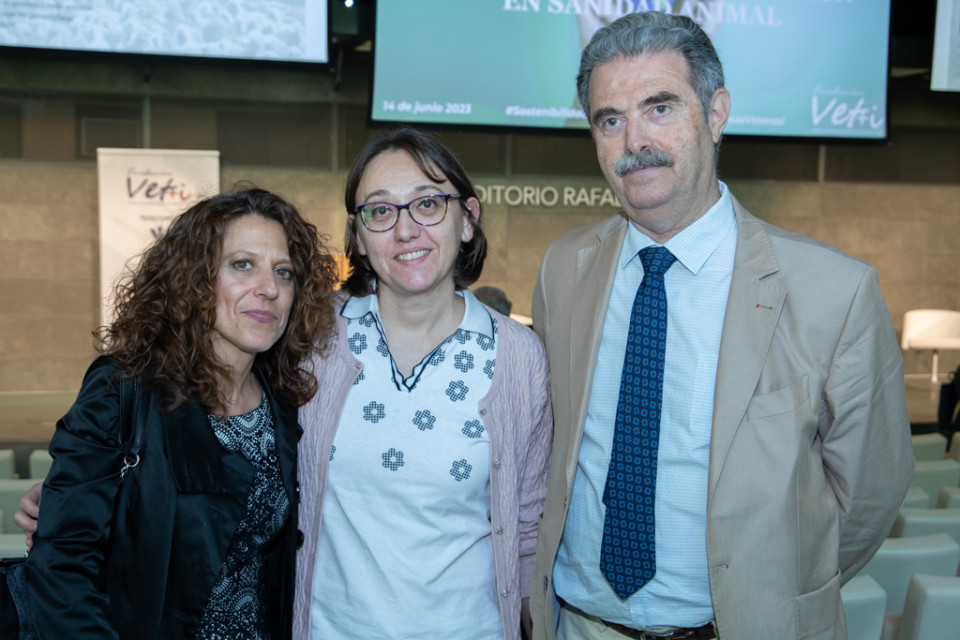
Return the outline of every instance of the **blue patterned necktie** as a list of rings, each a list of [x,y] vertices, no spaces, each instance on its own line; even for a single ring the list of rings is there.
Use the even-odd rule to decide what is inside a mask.
[[[652,246],[638,252],[645,272],[637,292],[632,310],[618,402],[612,452],[603,498],[606,509],[601,550],[600,569],[620,599],[626,599],[654,577],[656,570],[654,536],[654,510],[665,347],[667,331],[667,304],[664,286],[664,274],[676,258],[667,248]]]

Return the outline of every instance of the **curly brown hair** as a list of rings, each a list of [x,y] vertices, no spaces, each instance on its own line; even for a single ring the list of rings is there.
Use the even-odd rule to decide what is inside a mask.
[[[99,352],[115,357],[124,375],[141,376],[164,400],[168,411],[193,397],[209,412],[225,405],[219,381],[230,377],[227,368],[216,358],[211,338],[216,318],[216,284],[225,230],[232,221],[250,214],[279,222],[286,233],[297,289],[285,332],[269,350],[257,355],[255,363],[274,392],[296,406],[304,405],[318,390],[313,373],[303,368],[309,355],[324,352],[334,332],[333,291],[338,281],[335,263],[323,244],[328,238],[319,235],[315,226],[304,220],[294,206],[276,194],[257,188],[249,188],[216,195],[197,203],[175,219],[163,236],[142,253],[138,266],[121,280],[115,291],[115,321],[94,331]]]

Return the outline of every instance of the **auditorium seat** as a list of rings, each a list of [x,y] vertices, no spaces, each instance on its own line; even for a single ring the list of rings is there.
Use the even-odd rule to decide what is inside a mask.
[[[935,575],[956,576],[960,558],[960,545],[950,536],[944,533],[931,535],[900,538],[887,538],[881,545],[877,552],[858,575],[870,575],[887,593],[886,612],[900,614],[903,610],[910,579],[913,575],[919,573]]]
[[[903,502],[901,508],[927,508],[930,503],[930,497],[925,490],[918,487],[910,487],[908,490]]]
[[[936,504],[937,508],[960,508],[960,487],[943,487],[940,490]]]
[[[0,533],[19,533],[20,531],[13,522],[12,515],[18,511],[21,497],[26,493],[29,488],[36,484],[36,480],[30,479],[0,479],[0,512],[10,515],[4,519],[3,529]]]
[[[866,575],[857,575],[841,588],[840,593],[847,623],[847,640],[880,640],[886,607],[886,593],[880,585],[872,578]]]
[[[36,449],[31,452],[29,459],[29,471],[31,479],[42,481],[46,476],[49,471],[52,464],[52,458],[47,450],[43,449]]]
[[[901,538],[939,533],[945,533],[949,535],[960,544],[960,508],[923,508],[919,509],[909,508],[901,508],[890,533],[890,537]]]
[[[930,497],[929,507],[935,506],[935,501],[941,487],[957,487],[960,483],[960,462],[950,459],[917,462],[911,486],[919,487],[925,490]]]
[[[960,637],[960,577],[919,574],[912,577],[908,588],[904,610],[899,629],[898,640],[941,640]]]
[[[927,433],[929,434],[912,435],[912,441],[914,456],[916,461],[931,461],[944,459],[947,447],[947,441],[945,437],[939,433]]]
[[[15,470],[15,462],[14,451],[11,449],[0,449],[0,478],[6,479],[10,479],[14,478]]]

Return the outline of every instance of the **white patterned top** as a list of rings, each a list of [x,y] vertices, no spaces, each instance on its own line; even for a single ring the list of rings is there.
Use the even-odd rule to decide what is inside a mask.
[[[465,315],[457,331],[423,359],[405,379],[392,360],[380,321],[376,295],[350,300],[341,313],[348,319],[347,336],[351,352],[364,366],[347,398],[331,452],[314,584],[314,602],[319,604],[312,620],[312,638],[502,638],[490,521],[490,443],[477,402],[488,393],[495,366],[497,324],[469,292],[465,293]]]

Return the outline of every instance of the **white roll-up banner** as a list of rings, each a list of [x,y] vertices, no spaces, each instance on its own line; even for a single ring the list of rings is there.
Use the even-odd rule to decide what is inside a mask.
[[[136,259],[148,245],[165,232],[172,219],[201,199],[219,193],[219,151],[139,149],[99,148],[97,153],[98,173],[101,323],[109,323],[113,317],[114,287],[126,269],[134,267]]]

